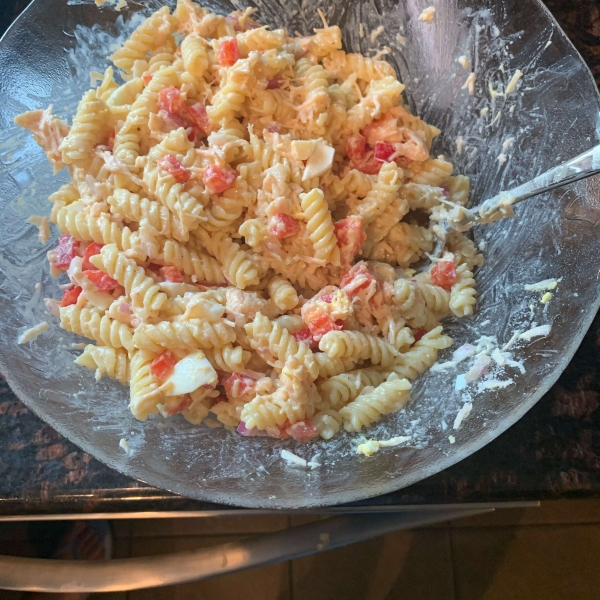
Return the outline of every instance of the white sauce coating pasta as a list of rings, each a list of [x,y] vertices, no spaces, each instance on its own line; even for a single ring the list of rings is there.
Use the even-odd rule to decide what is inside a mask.
[[[70,278],[59,306],[50,300],[64,328],[95,341],[76,362],[130,386],[132,412],[137,418],[182,413],[192,424],[219,422],[245,436],[260,435],[306,441],[319,436],[327,440],[341,430],[358,431],[406,406],[413,380],[426,371],[452,342],[438,323],[447,315],[472,315],[477,300],[473,271],[484,260],[470,240],[459,232],[449,237],[447,255],[416,277],[410,267],[433,249],[434,234],[425,221],[449,203],[460,208],[468,201],[469,183],[443,156],[430,156],[431,140],[441,132],[409,112],[402,99],[403,88],[390,62],[342,51],[340,28],[326,23],[312,35],[294,38],[282,29],[270,31],[253,20],[254,9],[218,16],[190,0],[179,0],[173,14],[166,6],[149,17],[111,57],[115,66],[94,77],[97,86],[85,92],[70,126],[47,110],[22,114],[15,120],[32,132],[56,170],[67,167],[73,180],[51,196],[51,220],[62,234],[56,248],[47,253],[53,275]],[[409,211],[423,213],[418,225],[402,220]],[[429,6],[419,20],[431,23],[436,10]],[[48,327],[43,323],[29,331],[20,344]],[[35,218],[44,242],[46,220]],[[370,34],[373,41],[385,31],[383,25]],[[473,73],[463,87],[473,94]],[[519,75],[517,71],[505,93],[515,88]]]

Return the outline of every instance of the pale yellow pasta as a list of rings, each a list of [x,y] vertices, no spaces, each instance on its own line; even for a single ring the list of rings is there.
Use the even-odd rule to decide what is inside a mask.
[[[97,98],[95,90],[89,90],[83,97],[79,105],[69,132],[60,145],[62,160],[66,165],[92,158],[91,154],[95,147],[107,141],[110,128],[110,121],[106,105],[103,100]]]
[[[456,274],[456,282],[451,288],[449,305],[452,312],[458,317],[462,317],[472,315],[476,301],[475,281],[472,273],[469,269],[467,264],[463,263],[457,267]]]
[[[112,319],[95,308],[79,308],[76,304],[66,307],[60,308],[60,324],[62,328],[81,336],[94,340],[103,345],[115,348],[124,348],[129,351],[133,350],[133,330],[124,323]]]
[[[159,287],[151,277],[146,274],[144,268],[138,265],[134,260],[127,257],[124,253],[119,251],[115,244],[108,244],[103,247],[100,253],[89,258],[93,265],[109,275],[125,288],[127,295],[131,297],[133,306],[143,320],[155,318],[161,308],[167,300],[167,296]]]
[[[411,384],[405,379],[395,379],[381,384],[370,393],[361,395],[340,410],[339,413],[343,420],[344,429],[350,432],[359,432],[365,427],[378,420],[381,416],[397,412],[405,406],[409,399]]]
[[[355,331],[330,331],[324,335],[319,343],[319,349],[327,353],[330,358],[349,358],[355,363],[361,360],[369,360],[374,364],[379,364],[383,366],[387,366],[391,365],[399,354],[397,350],[385,340],[377,336]]]
[[[130,74],[136,60],[142,60],[146,58],[147,54],[155,48],[161,46],[170,35],[176,20],[170,13],[169,8],[165,6],[145,20],[136,30],[128,40],[111,57],[112,62],[120,69]]]
[[[182,322],[174,322],[162,321],[156,325],[150,324],[142,324],[136,328],[133,338],[134,344],[139,348],[155,352],[160,352],[165,349],[192,351],[198,349],[206,349],[223,346],[235,341],[235,333],[232,327],[222,321],[211,323],[201,319],[190,319]]]
[[[321,189],[314,189],[307,193],[300,195],[302,208],[307,224],[307,230],[315,251],[315,258],[324,260],[329,263],[339,267],[340,261],[340,255],[336,237],[334,231],[333,220],[323,193]]]
[[[269,283],[268,288],[269,294],[275,306],[283,311],[289,311],[296,307],[299,301],[298,295],[295,289],[286,279],[279,277],[274,277]]]
[[[327,379],[320,384],[319,390],[323,399],[334,409],[338,410],[348,403],[356,398],[365,387],[369,386],[376,387],[385,381],[386,375],[373,368],[365,368],[338,375]]]
[[[411,380],[415,379],[424,372],[436,362],[439,351],[447,348],[452,345],[452,338],[442,333],[442,327],[438,326],[424,335],[411,349],[400,355],[396,362],[390,370],[401,378],[405,378]]]
[[[128,354],[125,350],[104,346],[97,346],[89,344],[85,347],[84,351],[74,362],[78,365],[86,367],[96,371],[96,380],[100,380],[103,375],[115,380],[124,385],[128,385],[130,378],[129,359]]]
[[[342,429],[356,433],[407,404],[411,381],[424,373],[453,342],[438,324],[443,318],[468,316],[474,312],[476,297],[473,269],[484,261],[473,242],[461,232],[448,233],[444,260],[454,260],[458,276],[450,290],[439,287],[431,268],[417,273],[413,268],[433,251],[439,221],[450,206],[467,206],[470,179],[454,172],[450,159],[430,155],[433,140],[441,131],[409,112],[392,60],[344,52],[340,27],[325,23],[308,37],[262,26],[253,19],[254,7],[219,16],[189,0],[177,0],[174,13],[165,6],[145,20],[111,57],[115,66],[92,76],[100,83],[82,96],[71,127],[49,109],[27,112],[15,121],[32,132],[56,170],[68,164],[71,181],[51,195],[51,219],[62,235],[59,246],[48,253],[52,275],[71,281],[66,296],[76,303],[59,309],[61,327],[96,341],[75,362],[130,386],[130,408],[135,418],[183,416],[191,424],[258,430],[269,436],[331,439]],[[174,362],[160,382],[153,371]],[[393,154],[380,161],[382,141]],[[188,367],[196,389],[182,381]]]

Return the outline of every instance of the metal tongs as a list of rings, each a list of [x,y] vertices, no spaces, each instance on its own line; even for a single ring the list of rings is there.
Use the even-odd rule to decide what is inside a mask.
[[[442,255],[446,242],[446,236],[451,231],[467,231],[476,225],[489,224],[506,217],[514,216],[512,206],[530,198],[594,175],[600,173],[600,144],[568,161],[557,166],[527,182],[507,191],[503,191],[471,210],[448,202],[439,213],[441,218],[433,229],[438,238],[431,258],[438,258]]]

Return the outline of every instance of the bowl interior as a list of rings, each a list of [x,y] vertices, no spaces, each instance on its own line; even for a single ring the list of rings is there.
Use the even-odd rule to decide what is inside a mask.
[[[115,469],[149,483],[194,498],[251,507],[296,508],[349,502],[392,491],[424,478],[468,456],[501,433],[527,411],[555,381],[572,356],[600,304],[599,265],[600,180],[594,178],[524,203],[516,209],[518,218],[475,230],[475,241],[485,247],[486,262],[477,274],[479,294],[478,311],[471,319],[447,320],[446,328],[458,346],[487,335],[504,344],[516,330],[525,331],[536,325],[552,324],[551,335],[513,348],[526,373],[506,366],[499,378],[515,380],[508,388],[482,392],[453,390],[457,371],[429,372],[416,384],[409,409],[379,422],[365,435],[377,439],[410,434],[411,447],[384,450],[370,459],[358,459],[355,437],[343,434],[331,442],[310,444],[241,437],[226,430],[188,425],[183,419],[135,421],[127,409],[128,390],[71,364],[78,352],[70,344],[83,341],[60,329],[55,319],[45,312],[43,297],[58,297],[58,283],[50,277],[45,257],[57,234],[44,246],[37,241],[37,230],[25,221],[31,214],[49,214],[48,195],[67,179],[63,172],[56,177],[30,135],[11,123],[16,113],[53,104],[58,114],[71,116],[83,91],[89,87],[89,70],[103,71],[110,48],[159,2],[132,2],[119,14],[110,7],[98,9],[92,0],[34,2],[0,43],[0,368],[19,397],[43,419],[88,452]],[[417,20],[426,3],[366,0],[333,4],[324,9],[328,22],[342,26],[346,49],[371,54],[384,45],[406,88],[406,100],[414,112],[443,130],[433,149],[450,157],[458,172],[471,176],[473,204],[532,177],[598,143],[599,99],[595,84],[585,64],[545,8],[534,0],[495,1],[435,0],[436,15],[431,24]],[[320,25],[315,2],[258,0],[259,18],[269,25],[307,33]],[[561,279],[549,304],[540,304],[540,293],[525,292],[523,285],[551,278]],[[288,467],[279,456],[283,447],[322,466],[309,471]],[[33,342],[17,347],[18,333],[43,320],[49,320],[51,328]],[[472,414],[457,431],[451,428],[457,413],[467,399],[473,402]],[[524,74],[514,93],[496,96],[490,90],[502,93],[518,68]],[[474,95],[463,87],[472,67],[476,77]],[[209,3],[219,13],[235,9],[225,1]],[[372,43],[369,33],[382,24],[385,31]],[[125,437],[133,451],[129,457],[118,445]],[[470,62],[467,71],[456,61],[463,54]],[[359,23],[367,33],[361,38]]]

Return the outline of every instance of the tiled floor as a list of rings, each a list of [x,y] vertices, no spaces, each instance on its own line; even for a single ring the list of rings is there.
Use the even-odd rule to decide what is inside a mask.
[[[296,560],[194,583],[122,593],[91,595],[94,600],[197,600],[233,600],[243,597],[248,600],[584,600],[600,598],[600,501],[561,501],[544,503],[538,508],[500,510],[495,513],[412,531],[400,532],[352,546]],[[226,519],[185,519],[122,521],[114,522],[115,558],[157,555],[217,545],[250,535],[276,531],[307,522],[311,517],[234,517]],[[22,542],[27,530],[22,524],[0,525],[0,554],[32,553]],[[51,526],[39,528],[40,546],[55,533]],[[18,600],[19,594],[0,591],[0,600]]]

